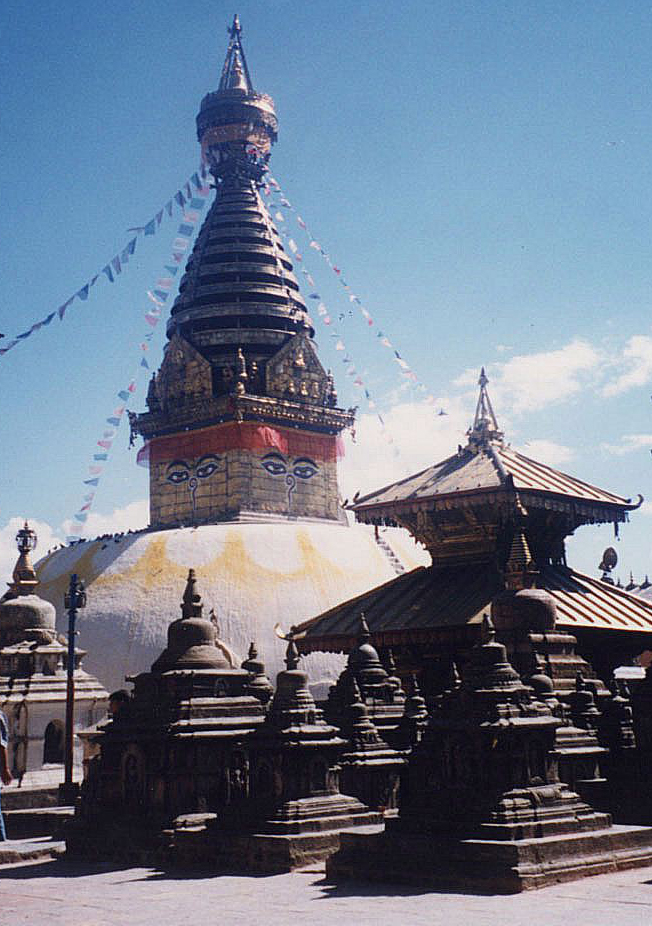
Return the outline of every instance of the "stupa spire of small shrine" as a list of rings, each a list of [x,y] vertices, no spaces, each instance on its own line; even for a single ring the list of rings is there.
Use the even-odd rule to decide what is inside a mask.
[[[194,569],[190,569],[188,574],[187,583],[184,592],[181,607],[183,619],[202,616],[203,606],[201,596],[197,590],[196,575]]]
[[[17,532],[16,539],[19,556],[13,571],[12,577],[13,581],[9,585],[9,594],[13,596],[30,595],[38,584],[38,582],[29,554],[37,547],[37,534],[30,528],[26,519],[23,527]]]
[[[500,430],[487,389],[488,379],[484,367],[482,367],[478,381],[480,388],[473,424],[468,433],[469,444],[480,445],[493,441],[502,442],[503,434]]]

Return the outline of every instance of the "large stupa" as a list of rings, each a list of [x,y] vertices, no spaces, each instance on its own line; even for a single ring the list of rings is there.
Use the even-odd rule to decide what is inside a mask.
[[[140,533],[78,541],[43,558],[37,566],[43,596],[56,605],[58,620],[63,626],[63,593],[71,571],[85,578],[89,603],[79,622],[80,642],[88,652],[87,666],[107,687],[121,686],[125,675],[146,670],[163,646],[170,615],[189,567],[194,568],[235,664],[244,658],[254,640],[271,676],[282,668],[284,645],[273,629],[278,623],[284,630],[430,559],[402,531],[387,529],[381,534],[364,525],[349,525],[339,503],[337,464],[342,432],[353,425],[354,412],[339,408],[333,378],[321,365],[313,339],[314,329],[289,258],[259,192],[278,125],[272,98],[255,91],[241,42],[241,30],[237,15],[230,29],[228,49],[218,88],[203,98],[197,118],[198,140],[216,189],[215,199],[189,258],[167,326],[168,341],[161,366],[149,384],[146,412],[131,416],[132,435],[143,437],[150,470],[150,528]],[[340,667],[336,656],[319,653],[307,659],[312,684],[331,682]]]

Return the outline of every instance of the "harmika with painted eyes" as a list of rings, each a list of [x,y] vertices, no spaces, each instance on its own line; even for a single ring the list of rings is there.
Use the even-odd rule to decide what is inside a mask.
[[[196,491],[200,480],[205,480],[214,474],[217,470],[221,461],[219,457],[213,454],[208,454],[200,458],[195,462],[188,463],[179,459],[168,464],[166,472],[166,480],[175,486],[187,482],[191,497],[193,518],[195,517],[196,505]]]
[[[271,452],[264,456],[261,462],[262,467],[271,475],[275,477],[284,476],[284,480],[287,487],[288,509],[291,509],[292,494],[297,484],[297,479],[309,480],[318,472],[319,468],[315,462],[307,457],[297,457],[291,464],[281,453]]]

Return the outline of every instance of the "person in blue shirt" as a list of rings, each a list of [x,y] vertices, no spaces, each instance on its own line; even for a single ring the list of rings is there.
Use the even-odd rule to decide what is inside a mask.
[[[9,785],[13,779],[9,769],[8,758],[8,747],[9,731],[8,722],[5,714],[0,710],[0,779],[4,785]],[[0,808],[0,841],[6,841],[7,839],[4,821]]]

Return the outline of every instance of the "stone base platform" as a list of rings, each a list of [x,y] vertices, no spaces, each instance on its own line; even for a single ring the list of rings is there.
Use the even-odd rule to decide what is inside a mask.
[[[325,861],[327,881],[359,880],[407,884],[439,890],[485,894],[515,893],[594,875],[645,866],[652,864],[652,828],[636,826],[612,826],[601,830],[510,841],[483,839],[462,839],[437,835],[410,835],[392,829],[373,835],[351,832],[342,834],[340,850]]]
[[[38,838],[26,839],[9,839],[5,841],[0,841],[0,865],[13,864],[29,861],[52,859],[63,855],[65,851],[65,842],[53,839],[48,836]]]
[[[219,819],[212,814],[193,814],[178,818],[168,833],[170,838],[169,856],[173,864],[191,868],[211,866],[221,871],[260,873],[283,873],[323,860],[339,849],[341,832],[350,830],[361,831],[370,836],[382,832],[383,818],[382,813],[370,811],[357,800],[348,796],[340,795],[335,798],[312,798],[295,801],[285,806],[278,816],[262,825],[258,832],[239,833],[220,828]],[[329,816],[319,815],[318,811],[327,807],[332,810]]]

